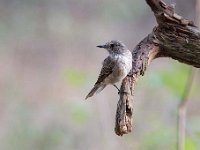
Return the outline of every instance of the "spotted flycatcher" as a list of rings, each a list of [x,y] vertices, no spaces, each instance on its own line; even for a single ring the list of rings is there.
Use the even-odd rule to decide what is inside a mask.
[[[109,84],[113,85],[116,87],[115,83],[122,81],[128,74],[130,71],[132,67],[132,55],[128,48],[121,42],[119,41],[111,41],[103,45],[96,46],[99,48],[103,48],[107,50],[109,54],[109,56],[103,61],[103,65],[99,76],[98,79],[93,88],[86,97],[85,99],[86,99],[100,92]]]

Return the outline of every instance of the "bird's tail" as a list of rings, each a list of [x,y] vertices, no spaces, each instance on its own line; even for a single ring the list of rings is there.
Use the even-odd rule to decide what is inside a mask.
[[[93,88],[86,97],[85,99],[89,99],[88,98],[93,96],[93,95],[98,93],[102,91],[106,86],[107,85],[95,85]]]

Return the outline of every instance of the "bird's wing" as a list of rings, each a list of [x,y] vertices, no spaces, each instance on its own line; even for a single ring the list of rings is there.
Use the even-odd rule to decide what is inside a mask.
[[[104,60],[102,68],[100,74],[96,83],[94,84],[99,84],[105,80],[105,78],[109,76],[113,71],[114,65],[115,67],[115,62],[109,57],[111,56],[108,57]]]

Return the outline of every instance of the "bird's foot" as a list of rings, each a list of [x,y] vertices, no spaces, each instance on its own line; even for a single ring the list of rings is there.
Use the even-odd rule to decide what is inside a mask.
[[[119,96],[121,94],[129,94],[129,93],[125,91],[121,91],[115,84],[113,85],[118,91]]]
[[[119,96],[121,94],[127,94],[125,95],[131,94],[125,91],[118,91]]]
[[[114,84],[113,86],[118,90],[118,95],[120,93],[120,89]]]
[[[113,86],[119,91],[121,90],[114,84]]]

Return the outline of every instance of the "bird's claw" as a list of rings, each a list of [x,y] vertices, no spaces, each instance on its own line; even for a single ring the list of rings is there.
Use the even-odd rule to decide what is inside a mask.
[[[118,95],[120,95],[121,91],[119,89],[118,91]]]
[[[130,93],[123,91],[118,91],[119,96],[121,94],[130,94]]]
[[[129,93],[125,91],[121,91],[121,89],[119,89],[115,84],[113,85],[118,91],[118,95],[123,94],[129,94]]]

